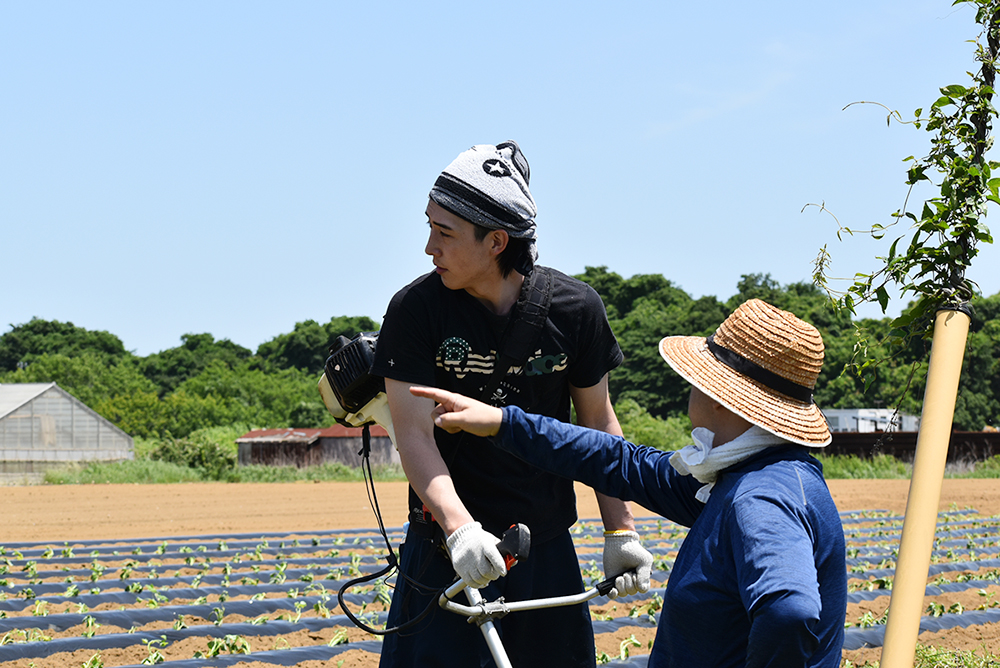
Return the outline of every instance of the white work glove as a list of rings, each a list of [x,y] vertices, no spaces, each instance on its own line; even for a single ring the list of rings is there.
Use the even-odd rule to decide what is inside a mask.
[[[480,522],[470,522],[463,525],[449,536],[446,542],[453,566],[456,572],[467,585],[477,589],[484,587],[491,581],[507,574],[504,559],[496,547],[500,540],[482,528]]]
[[[603,555],[603,563],[605,578],[615,577],[615,587],[608,593],[608,597],[613,599],[620,595],[630,595],[647,592],[650,587],[651,568],[653,561],[653,555],[642,547],[638,533],[634,531],[605,532],[605,543]]]

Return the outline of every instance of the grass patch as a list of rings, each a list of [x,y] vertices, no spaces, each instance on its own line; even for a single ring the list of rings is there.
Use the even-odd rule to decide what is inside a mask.
[[[815,453],[814,455],[823,465],[824,478],[829,479],[909,479],[913,467],[889,455],[879,454],[872,458],[863,458],[856,455],[830,455]]]
[[[351,467],[338,463],[326,463],[320,465],[302,468],[286,466],[277,467],[256,465],[236,467],[228,481],[233,482],[276,482],[321,481],[348,482],[364,480],[361,467]],[[396,465],[372,466],[372,475],[376,481],[406,480],[400,465]]]
[[[202,472],[187,466],[151,459],[139,459],[114,462],[91,462],[84,465],[72,465],[47,471],[44,477],[45,484],[156,484],[190,482],[198,482],[204,480]]]
[[[994,456],[980,462],[976,462],[972,470],[961,474],[957,474],[949,477],[962,478],[1000,478],[1000,456]]]
[[[53,485],[76,484],[156,484],[198,482],[252,482],[259,483],[313,481],[351,482],[364,480],[360,467],[351,467],[335,462],[307,468],[259,466],[233,466],[223,470],[188,466],[176,463],[151,459],[139,459],[116,462],[91,462],[85,465],[72,465],[45,472],[44,483]],[[400,465],[372,466],[372,472],[376,481],[406,480]]]

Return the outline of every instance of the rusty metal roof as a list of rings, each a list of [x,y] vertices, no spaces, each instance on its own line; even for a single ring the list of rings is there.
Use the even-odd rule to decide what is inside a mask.
[[[362,428],[346,427],[338,423],[333,426],[321,429],[315,428],[296,428],[262,429],[253,430],[236,439],[237,443],[260,442],[285,442],[309,444],[321,438],[360,438],[362,434]],[[384,428],[377,424],[370,427],[371,437],[388,437],[388,434]]]

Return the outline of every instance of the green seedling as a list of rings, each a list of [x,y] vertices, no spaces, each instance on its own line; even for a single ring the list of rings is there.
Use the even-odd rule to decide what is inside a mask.
[[[321,600],[316,602],[313,607],[318,616],[326,619],[330,617],[331,615],[330,611],[325,604],[325,602]]]
[[[97,628],[101,626],[92,615],[87,615],[84,619],[84,630],[81,635],[84,637],[89,638],[93,637],[96,633]]]
[[[384,608],[388,608],[391,603],[391,591],[384,579],[377,582],[374,587],[376,598],[376,602],[382,603]]]
[[[286,578],[285,571],[287,567],[287,564],[282,562],[275,565],[275,571],[270,575],[269,582],[273,584],[281,584],[285,582]]]
[[[358,553],[351,554],[351,563],[348,569],[348,575],[351,577],[356,577],[361,575],[360,566],[361,561],[361,557]]]
[[[306,607],[306,602],[301,600],[295,602],[294,607],[296,612],[294,617],[291,619],[292,623],[298,623],[300,619],[302,614],[302,610]]]
[[[158,648],[165,647],[168,643],[166,635],[161,635],[159,640],[142,640],[143,644],[147,646],[148,656],[143,659],[140,665],[156,665],[164,662],[165,658]]]
[[[196,652],[194,657],[199,659],[210,658],[215,658],[225,651],[231,654],[250,654],[251,650],[248,641],[240,636],[234,635],[227,635],[220,639],[211,639],[208,643],[208,653]]]
[[[995,592],[990,592],[984,589],[978,589],[978,595],[986,599],[984,603],[977,607],[977,610],[986,610],[1000,606],[1000,603],[994,600]]]
[[[96,653],[88,660],[82,664],[82,668],[104,668],[104,664],[101,658],[100,653]]]
[[[628,638],[624,640],[620,643],[620,652],[619,657],[622,661],[628,659],[630,655],[630,648],[635,647],[642,647],[641,643],[637,640],[633,634]]]
[[[337,646],[342,644],[346,644],[349,642],[346,630],[340,627],[334,634],[330,641],[326,644],[331,647]]]
[[[926,611],[930,616],[935,617],[939,617],[944,614],[945,610],[944,606],[937,602],[932,601],[927,607]]]
[[[213,608],[211,613],[214,618],[213,623],[216,626],[221,626],[223,622],[225,614],[225,607],[221,605]]]

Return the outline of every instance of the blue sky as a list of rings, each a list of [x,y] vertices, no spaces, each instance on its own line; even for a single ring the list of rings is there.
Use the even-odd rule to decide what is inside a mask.
[[[436,176],[458,153],[474,144],[516,139],[531,163],[541,262],[572,274],[600,264],[625,276],[660,273],[694,296],[730,297],[742,273],[769,273],[782,284],[809,279],[818,249],[827,244],[839,277],[873,269],[890,242],[837,241],[834,218],[806,204],[823,202],[849,228],[887,222],[906,197],[904,157],[927,152],[928,133],[886,121],[886,111],[873,105],[842,107],[858,100],[878,101],[910,118],[917,107],[928,107],[943,85],[967,82],[977,32],[972,8],[922,0],[745,3],[587,2],[423,3],[271,2],[0,2],[0,277],[0,333],[35,316],[113,332],[140,356],[178,345],[184,333],[208,332],[252,349],[303,320],[365,314],[379,321],[393,292],[432,267],[424,253],[426,195]],[[998,251],[987,245],[969,272],[988,296],[1000,291]]]

